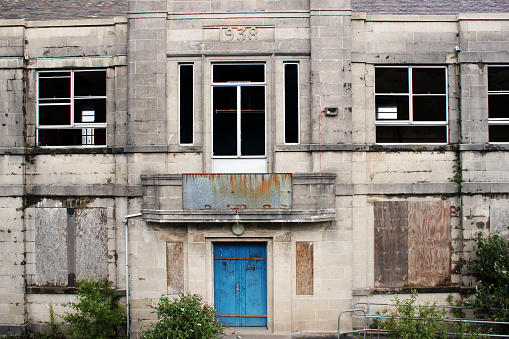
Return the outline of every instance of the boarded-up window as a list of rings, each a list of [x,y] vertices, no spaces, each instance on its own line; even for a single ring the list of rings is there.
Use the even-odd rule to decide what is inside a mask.
[[[103,280],[108,278],[107,235],[107,222],[106,209],[41,208],[35,210],[36,250],[36,284],[44,286],[73,286],[76,279],[90,279]]]
[[[174,294],[183,293],[184,289],[184,277],[183,246],[183,242],[167,242],[167,280],[168,294]]]
[[[450,284],[450,204],[444,201],[428,202],[414,202],[388,201],[375,203],[375,287],[423,287],[442,286]]]
[[[35,210],[36,262],[36,285],[64,286],[67,285],[68,274],[67,269],[67,216],[66,209],[62,208],[40,208]]]
[[[296,294],[301,295],[313,295],[313,242],[296,242]]]
[[[75,214],[75,224],[76,268],[76,277],[78,280],[92,277],[96,280],[104,280],[108,278],[108,272],[107,267],[108,261],[107,250],[107,215],[105,209],[76,209]]]
[[[507,240],[509,240],[509,231],[507,227],[509,226],[509,206],[490,206],[490,217],[489,224],[490,232],[497,231],[495,232],[500,232],[503,237]],[[485,227],[485,223],[477,223],[477,227],[481,229]]]

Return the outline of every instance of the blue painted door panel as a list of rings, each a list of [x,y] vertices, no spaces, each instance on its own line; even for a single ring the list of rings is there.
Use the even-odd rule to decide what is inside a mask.
[[[227,326],[267,326],[267,298],[266,275],[267,271],[266,248],[266,243],[214,243],[214,298],[217,311],[217,318],[224,322]]]

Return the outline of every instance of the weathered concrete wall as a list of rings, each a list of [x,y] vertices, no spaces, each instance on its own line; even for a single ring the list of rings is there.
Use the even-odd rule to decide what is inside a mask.
[[[475,233],[503,230],[508,221],[508,145],[488,144],[487,66],[509,63],[507,48],[508,15],[402,16],[351,14],[348,1],[197,2],[163,1],[130,1],[128,19],[45,22],[12,21],[0,24],[0,128],[0,196],[7,221],[2,228],[0,278],[0,333],[12,327],[19,331],[26,322],[39,326],[47,323],[50,303],[60,315],[64,310],[57,304],[73,299],[70,295],[55,296],[47,285],[67,286],[74,277],[108,278],[123,289],[130,278],[132,331],[155,319],[153,308],[161,295],[181,290],[202,294],[208,302],[213,302],[212,248],[214,241],[264,241],[268,250],[268,332],[336,332],[337,315],[357,301],[391,302],[391,296],[371,294],[376,288],[375,206],[381,202],[450,205],[450,283],[440,287],[449,292],[475,284],[463,263],[473,257]],[[304,186],[293,196],[303,210],[324,199],[337,211],[335,221],[304,223],[248,223],[242,236],[232,234],[232,223],[169,223],[149,223],[137,217],[129,221],[129,244],[130,276],[126,278],[124,216],[140,212],[153,197],[165,202],[164,211],[182,210],[180,191],[155,186],[153,196],[143,193],[141,174],[207,173],[212,171],[211,65],[220,62],[264,62],[266,66],[267,163],[270,173],[335,173],[335,190]],[[379,65],[438,65],[446,67],[448,103],[448,145],[376,145],[375,114],[375,67]],[[37,73],[39,69],[107,69],[107,147],[94,149],[45,149],[36,147]],[[299,63],[300,144],[284,144],[284,62]],[[178,66],[183,63],[194,64],[194,144],[179,145]],[[312,294],[297,294],[298,248],[303,242],[312,247]],[[180,265],[174,269],[167,255],[173,246]],[[323,109],[338,106],[338,116],[325,116]],[[429,300],[443,300],[447,293],[426,295]]]
[[[2,222],[0,228],[0,335],[8,333],[9,330],[14,334],[20,334],[23,330],[22,326],[25,322],[24,279],[24,274],[26,262],[24,247],[25,234],[23,218],[23,213],[20,208],[22,201],[21,197],[14,197],[2,196],[1,199],[0,215],[2,216]]]

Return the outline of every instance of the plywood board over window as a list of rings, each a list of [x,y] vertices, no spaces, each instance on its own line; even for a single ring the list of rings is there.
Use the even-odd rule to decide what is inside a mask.
[[[383,202],[375,204],[375,243],[376,257],[375,274],[377,282],[377,286],[389,286],[400,287],[405,286],[408,281],[408,206],[406,202]]]
[[[313,242],[296,242],[296,295],[313,295]]]
[[[184,261],[183,242],[166,242],[167,252],[167,286],[169,294],[174,294],[183,293],[184,289]]]
[[[45,286],[74,286],[77,279],[88,279],[103,280],[108,278],[108,248],[107,225],[107,210],[103,208],[37,208],[35,212],[36,248],[36,285]]]
[[[388,201],[375,203],[375,287],[422,287],[445,286],[450,284],[450,204],[446,201],[422,202]]]

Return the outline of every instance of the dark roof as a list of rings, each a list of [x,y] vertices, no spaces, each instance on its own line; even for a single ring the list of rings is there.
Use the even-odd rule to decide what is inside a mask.
[[[0,19],[52,20],[67,19],[100,18],[108,18],[116,16],[126,16],[128,0],[0,0]],[[351,0],[351,7],[354,12],[366,12],[370,14],[447,14],[470,13],[509,13],[509,0]]]
[[[354,12],[365,12],[371,14],[408,14],[431,15],[455,15],[459,13],[509,13],[509,0],[351,0],[351,7]]]
[[[38,20],[61,20],[91,18],[109,18],[117,16],[125,16],[127,12],[127,0],[0,0],[0,19],[15,19]]]

